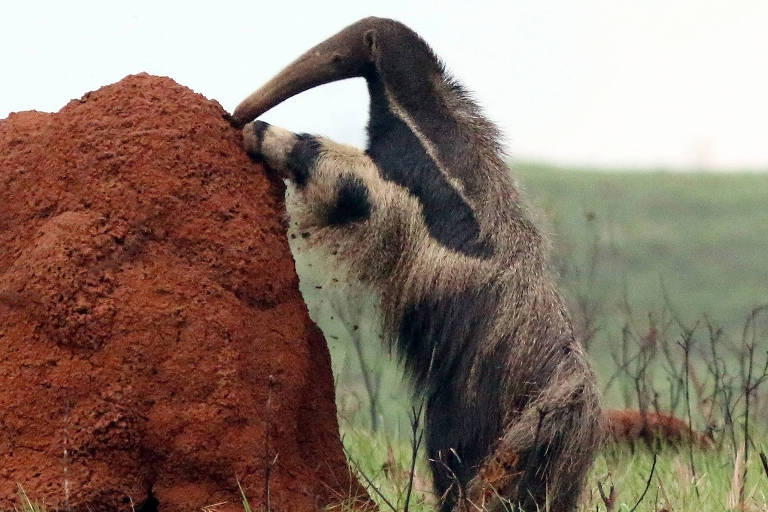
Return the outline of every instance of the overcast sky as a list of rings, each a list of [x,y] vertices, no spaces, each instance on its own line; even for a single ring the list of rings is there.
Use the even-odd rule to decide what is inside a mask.
[[[139,71],[168,76],[219,102],[228,110],[306,49],[355,20],[368,15],[393,17],[409,25],[428,41],[458,79],[474,93],[489,117],[502,127],[512,158],[533,159],[567,165],[581,165],[715,169],[768,169],[768,0],[579,0],[480,2],[457,1],[425,2],[390,0],[378,3],[359,1],[249,1],[183,2],[147,1],[111,2],[103,1],[3,2],[0,23],[0,119],[18,110],[57,111],[70,99]],[[265,115],[264,119],[292,130],[321,133],[345,142],[363,146],[368,97],[361,78],[324,86],[297,96]]]

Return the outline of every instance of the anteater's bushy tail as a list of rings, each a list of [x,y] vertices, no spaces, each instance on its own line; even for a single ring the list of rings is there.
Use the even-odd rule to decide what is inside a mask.
[[[602,439],[598,394],[591,376],[591,370],[580,357],[560,365],[546,388],[510,423],[493,452],[486,460],[478,473],[468,484],[463,497],[454,507],[454,511],[474,510],[473,505],[489,512],[508,510],[511,504],[527,511],[546,510],[553,512],[569,512],[575,509],[587,474]]]

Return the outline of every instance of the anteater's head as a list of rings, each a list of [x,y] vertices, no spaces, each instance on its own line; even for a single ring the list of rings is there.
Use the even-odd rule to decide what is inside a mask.
[[[431,51],[418,35],[399,22],[385,18],[367,17],[349,26],[309,50],[285,68],[268,82],[237,106],[232,117],[233,125],[242,126],[283,101],[299,93],[323,84],[354,77],[364,77],[369,80],[380,76],[387,82],[387,75],[406,75],[390,77],[394,79],[421,76],[439,76],[441,69]],[[398,66],[387,66],[392,61],[398,62]],[[405,54],[408,59],[398,59]],[[382,59],[381,55],[386,55],[388,59]],[[403,62],[409,63],[404,68]]]

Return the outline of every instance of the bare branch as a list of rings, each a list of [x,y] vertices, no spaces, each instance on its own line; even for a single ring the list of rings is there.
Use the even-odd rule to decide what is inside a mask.
[[[419,428],[424,402],[423,397],[418,408],[414,407],[412,409],[411,427],[412,431],[412,435],[411,448],[412,448],[410,469],[405,502],[403,512],[408,512],[410,500],[414,483],[415,467],[417,457],[422,440],[423,440],[424,430]]]
[[[657,452],[654,452],[652,465],[648,479],[644,490],[637,502],[629,512],[634,512],[643,500],[650,486],[655,470],[657,459]]]
[[[368,485],[382,500],[393,512],[398,512],[396,507],[392,504],[362,469],[355,459],[351,455],[344,445],[342,439],[342,447],[345,453],[348,460],[354,465],[355,469],[360,476],[362,476]]]
[[[615,487],[613,483],[611,483],[608,496],[607,497],[602,487],[602,483],[598,480],[598,489],[602,500],[606,507],[606,512],[611,512],[614,510],[616,497],[615,492]]]

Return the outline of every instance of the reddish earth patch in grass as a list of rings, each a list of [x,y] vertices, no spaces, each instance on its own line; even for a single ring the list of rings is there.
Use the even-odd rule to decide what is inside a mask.
[[[638,410],[607,410],[603,412],[603,428],[605,433],[606,441],[631,444],[637,441],[649,442],[658,440],[672,444],[688,443],[691,438],[695,446],[706,449],[713,446],[710,438],[703,434],[691,430],[685,421],[672,415],[652,412],[648,411],[644,413]]]

